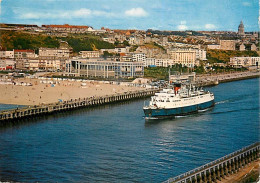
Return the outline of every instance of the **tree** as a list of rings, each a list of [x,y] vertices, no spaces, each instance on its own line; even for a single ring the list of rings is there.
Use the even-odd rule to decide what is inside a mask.
[[[123,43],[124,46],[130,46],[129,42],[126,40],[124,40]]]
[[[118,46],[119,45],[119,41],[117,39],[114,43],[115,46]]]

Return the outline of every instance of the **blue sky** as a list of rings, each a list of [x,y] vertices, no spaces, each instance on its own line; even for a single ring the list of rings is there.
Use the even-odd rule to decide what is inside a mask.
[[[138,29],[145,30],[149,28],[163,30],[217,30],[236,31],[241,20],[243,20],[245,27],[245,31],[258,31],[259,4],[258,0],[0,0],[1,4],[1,15],[0,19],[1,23],[21,23],[42,25],[43,24],[57,24],[88,25],[100,30],[102,26],[114,29]]]

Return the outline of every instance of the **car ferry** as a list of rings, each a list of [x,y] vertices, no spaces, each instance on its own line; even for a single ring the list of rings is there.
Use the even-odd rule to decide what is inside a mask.
[[[145,118],[148,119],[161,118],[186,115],[191,113],[195,113],[201,110],[204,110],[213,106],[214,106],[214,94],[208,91],[203,90],[191,85],[174,84],[174,87],[170,89],[164,89],[160,92],[155,94],[155,96],[152,96],[148,106],[144,106],[143,109],[145,114]]]

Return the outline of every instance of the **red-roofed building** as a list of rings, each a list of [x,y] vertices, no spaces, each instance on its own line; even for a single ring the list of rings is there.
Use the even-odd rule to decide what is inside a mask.
[[[14,58],[16,59],[31,58],[35,58],[36,56],[34,50],[21,50],[15,49],[13,50],[14,52]]]
[[[89,26],[85,26],[73,25],[66,24],[62,25],[42,25],[43,28],[45,28],[50,31],[66,32],[75,33],[81,33],[91,31],[93,31],[93,28]]]

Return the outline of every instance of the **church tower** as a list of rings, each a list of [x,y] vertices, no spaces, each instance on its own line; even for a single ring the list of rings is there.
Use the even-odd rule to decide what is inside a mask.
[[[238,35],[244,35],[245,34],[244,31],[244,26],[242,21],[241,19],[240,25],[238,27]]]

